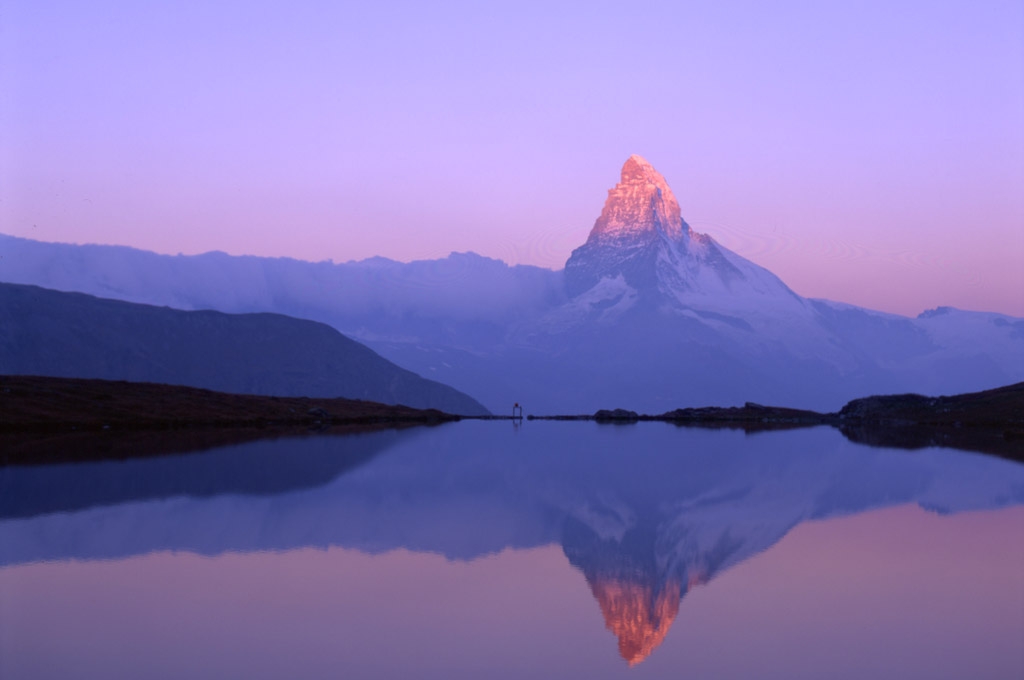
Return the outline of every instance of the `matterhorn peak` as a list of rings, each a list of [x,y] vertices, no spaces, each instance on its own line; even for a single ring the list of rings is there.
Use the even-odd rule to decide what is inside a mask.
[[[682,219],[679,204],[663,176],[647,161],[639,155],[631,155],[623,165],[619,183],[610,190],[603,209],[590,234],[588,241],[616,240],[661,234],[678,241],[690,235],[690,229]]]
[[[623,290],[657,304],[691,308],[701,306],[762,309],[768,297],[784,306],[802,305],[802,301],[773,274],[719,245],[709,236],[693,232],[681,216],[679,204],[663,176],[641,156],[633,155],[623,165],[619,182],[610,190],[602,211],[585,243],[573,251],[565,266],[566,291],[572,299],[602,284],[604,288],[595,291],[597,298],[606,299],[609,289]]]
[[[656,183],[660,183],[668,187],[663,177],[646,159],[639,155],[633,154],[627,159],[622,168],[620,182],[623,183],[634,181],[643,181]]]

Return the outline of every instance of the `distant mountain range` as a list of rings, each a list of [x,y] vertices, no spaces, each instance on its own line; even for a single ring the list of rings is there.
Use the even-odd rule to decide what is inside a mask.
[[[586,243],[574,251],[562,272],[507,264],[472,254],[454,254],[445,259],[404,264],[381,258],[341,264],[225,255],[163,256],[122,247],[55,245],[0,235],[0,279],[184,309],[215,309],[232,313],[268,311],[321,321],[364,343],[398,364],[472,395],[493,411],[503,412],[519,401],[532,413],[589,413],[612,405],[654,414],[685,406],[742,404],[745,400],[831,412],[857,396],[905,392],[931,394],[973,392],[1024,380],[1024,318],[941,307],[912,318],[797,295],[776,276],[690,228],[682,218],[680,206],[664,178],[643,159],[635,155],[626,162]]]
[[[343,397],[471,415],[487,414],[487,410],[467,395],[401,368],[325,324],[269,313],[229,314],[213,311],[185,311],[98,298],[84,294],[59,292],[26,285],[0,284],[0,374],[10,374],[108,379],[184,385],[231,393],[305,397]]]

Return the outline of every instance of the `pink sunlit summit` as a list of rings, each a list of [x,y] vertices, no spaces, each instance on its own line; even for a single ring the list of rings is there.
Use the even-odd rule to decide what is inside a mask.
[[[736,308],[741,305],[756,313],[763,305],[801,307],[800,299],[776,277],[765,269],[723,247],[707,235],[694,232],[682,218],[679,203],[664,177],[642,157],[633,154],[624,164],[619,183],[612,189],[586,243],[574,250],[565,267],[566,287],[571,296],[579,295],[606,279],[619,281],[634,291],[658,295],[662,301],[675,306]]]
[[[671,239],[680,240],[691,235],[691,229],[682,219],[679,204],[664,177],[647,161],[639,155],[632,155],[623,165],[620,182],[608,192],[608,198],[602,211],[591,232],[588,242],[612,239],[632,238],[660,233]]]

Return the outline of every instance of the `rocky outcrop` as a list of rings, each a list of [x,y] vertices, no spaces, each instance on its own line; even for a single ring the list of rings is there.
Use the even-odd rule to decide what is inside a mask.
[[[634,411],[618,408],[611,410],[603,409],[596,412],[592,419],[596,421],[610,421],[633,422],[640,420],[639,414]]]

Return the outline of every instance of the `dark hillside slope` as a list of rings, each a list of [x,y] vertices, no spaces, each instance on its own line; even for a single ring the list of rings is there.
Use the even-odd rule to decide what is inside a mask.
[[[365,346],[346,337],[324,324],[270,313],[232,314],[210,311],[185,311],[104,299],[77,293],[65,293],[27,285],[0,284],[0,374],[32,375],[138,381],[191,386],[231,393],[315,397],[342,397],[439,410],[460,415],[486,414],[486,409],[469,396],[443,384],[427,380],[384,359]]]
[[[974,393],[934,397],[912,394],[874,396],[853,400],[843,407],[839,414],[841,419],[900,425],[911,424],[932,426],[1018,428],[1024,427],[1024,382]]]

